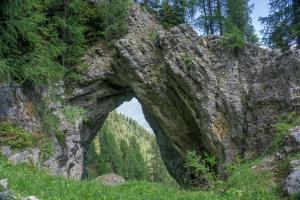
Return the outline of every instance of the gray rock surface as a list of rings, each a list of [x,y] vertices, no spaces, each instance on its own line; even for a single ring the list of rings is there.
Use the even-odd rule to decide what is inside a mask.
[[[100,182],[105,185],[110,186],[114,186],[124,184],[126,183],[125,179],[122,177],[113,173],[109,173],[111,174],[105,174],[100,176],[95,179],[96,180]]]
[[[284,142],[284,151],[286,154],[300,152],[300,126],[293,128],[289,130],[289,134],[286,138]]]
[[[0,191],[5,190],[8,188],[8,180],[7,179],[3,179],[1,180],[0,181]]]
[[[284,189],[288,194],[292,196],[293,195],[300,194],[300,160],[294,160],[290,162],[291,172],[285,180],[284,183]]]
[[[271,125],[277,116],[287,112],[299,110],[300,106],[300,50],[290,50],[283,53],[260,48],[248,43],[237,55],[219,45],[218,39],[208,40],[199,36],[192,28],[186,25],[181,25],[165,31],[154,17],[137,6],[133,6],[130,11],[128,34],[116,41],[114,49],[106,47],[102,42],[90,48],[82,59],[84,63],[90,66],[82,79],[66,86],[62,82],[53,90],[56,95],[61,96],[65,104],[72,106],[80,106],[87,110],[87,121],[77,119],[75,124],[69,123],[62,114],[62,106],[57,102],[47,102],[53,113],[60,118],[60,128],[65,136],[65,145],[61,146],[52,133],[52,141],[55,148],[54,155],[41,165],[47,168],[53,173],[79,179],[82,175],[84,150],[100,129],[108,114],[125,101],[135,97],[141,102],[147,120],[157,136],[162,157],[171,175],[175,177],[179,182],[188,176],[187,171],[184,167],[184,159],[187,151],[205,152],[218,156],[218,173],[223,174],[224,166],[231,162],[237,156],[243,157],[256,156],[270,145],[273,134]],[[45,97],[51,95],[51,88],[41,89],[23,88],[13,83],[8,85],[0,84],[0,117],[15,122],[27,130],[33,132],[41,123],[39,117],[28,111],[28,105],[35,105]]]

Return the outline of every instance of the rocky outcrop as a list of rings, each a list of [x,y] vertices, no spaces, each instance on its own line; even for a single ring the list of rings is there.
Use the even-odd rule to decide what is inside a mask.
[[[296,195],[300,196],[300,160],[291,160],[289,163],[290,172],[286,179],[284,181],[284,190],[287,194],[291,196]],[[283,151],[286,156],[295,154],[300,152],[300,126],[299,126],[289,130],[289,133],[284,142],[284,146]]]
[[[76,178],[80,178],[82,174],[82,162],[84,149],[101,127],[108,114],[123,102],[135,96],[140,101],[147,119],[156,134],[163,159],[169,171],[179,182],[188,176],[186,170],[183,165],[186,151],[206,152],[218,158],[218,170],[222,175],[224,166],[229,163],[237,156],[254,156],[262,152],[269,146],[272,136],[272,124],[275,117],[284,113],[298,110],[300,105],[300,50],[291,50],[283,53],[260,48],[249,43],[237,55],[219,45],[218,39],[208,41],[204,38],[198,36],[192,28],[186,25],[181,25],[168,30],[163,29],[154,17],[144,11],[137,6],[133,6],[130,11],[128,34],[116,41],[115,48],[108,48],[102,43],[97,44],[89,50],[83,58],[83,62],[89,66],[81,80],[65,85],[60,83],[55,90],[56,95],[63,97],[63,102],[70,106],[84,107],[87,112],[86,120],[78,119],[75,124],[71,124],[66,120],[61,111],[64,106],[56,102],[47,104],[60,120],[60,128],[65,136],[65,144],[63,148],[53,136],[52,141],[55,147],[55,152],[51,158],[42,164],[54,173]],[[0,86],[0,117],[16,122],[27,130],[33,132],[40,123],[40,118],[32,115],[27,110],[26,102],[34,104],[51,91],[49,88],[44,91],[27,90],[16,85],[12,84]]]
[[[284,189],[287,193],[288,194],[292,196],[293,195],[299,195],[300,193],[300,160],[294,160],[290,162],[291,170],[291,172],[285,180],[284,183]]]
[[[105,174],[100,176],[95,179],[96,180],[105,185],[109,186],[113,186],[125,184],[126,182],[124,178],[120,176],[113,173],[109,173],[111,174]]]

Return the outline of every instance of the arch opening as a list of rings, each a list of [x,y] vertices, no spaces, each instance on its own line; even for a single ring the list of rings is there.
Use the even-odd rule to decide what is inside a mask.
[[[107,116],[101,127],[89,144],[86,147],[84,158],[84,178],[93,179],[103,175],[113,173],[122,176],[126,181],[137,180],[156,182],[160,182],[169,185],[177,186],[177,182],[170,175],[161,157],[159,148],[157,143],[157,139],[152,129],[145,118],[143,111],[142,106],[136,98],[132,97],[129,101],[125,101],[115,109],[110,112]]]

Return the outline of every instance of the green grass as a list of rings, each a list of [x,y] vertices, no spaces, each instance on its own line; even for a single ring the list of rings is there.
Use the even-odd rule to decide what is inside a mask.
[[[131,182],[122,186],[110,187],[104,186],[95,181],[78,181],[66,179],[62,177],[56,177],[48,175],[45,172],[37,171],[27,166],[23,165],[14,166],[7,162],[4,158],[0,157],[0,179],[4,178],[8,178],[10,188],[23,196],[34,195],[43,200],[79,200],[83,199],[98,200],[179,200],[183,199],[190,200],[269,200],[283,199],[278,196],[274,186],[271,181],[272,174],[268,172],[255,172],[251,170],[251,166],[247,164],[240,165],[228,180],[219,184],[210,191],[187,191],[165,186],[166,185],[143,182]]]

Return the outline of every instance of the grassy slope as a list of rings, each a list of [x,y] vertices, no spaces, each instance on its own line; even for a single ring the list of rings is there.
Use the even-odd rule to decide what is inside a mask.
[[[167,200],[183,199],[192,200],[236,200],[240,199],[247,200],[270,200],[283,199],[276,196],[276,192],[273,187],[270,176],[273,174],[267,172],[255,172],[250,169],[250,165],[245,164],[238,167],[230,178],[225,182],[216,187],[211,191],[185,191],[163,185],[144,182],[134,182],[115,187],[106,187],[94,181],[78,181],[70,180],[60,177],[49,176],[44,172],[38,172],[34,168],[26,166],[13,166],[4,159],[0,157],[0,179],[5,178],[9,178],[9,188],[24,196],[29,195],[34,195],[43,200],[81,200],[85,199],[96,200]]]

